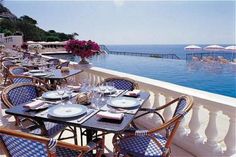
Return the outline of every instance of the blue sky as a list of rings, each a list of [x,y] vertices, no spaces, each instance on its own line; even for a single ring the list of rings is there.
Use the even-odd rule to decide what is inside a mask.
[[[46,30],[54,30],[67,33],[77,32],[79,34],[79,38],[87,40],[90,39],[96,41],[101,44],[235,44],[236,39],[235,30],[236,25],[235,12],[236,5],[234,1],[147,1],[121,1],[116,0],[112,1],[31,1],[4,1],[4,5],[10,9],[13,13],[19,17],[23,15],[27,15],[37,20],[40,27]]]

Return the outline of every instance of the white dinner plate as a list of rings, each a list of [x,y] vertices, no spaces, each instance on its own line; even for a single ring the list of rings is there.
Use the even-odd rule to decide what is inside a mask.
[[[45,71],[41,70],[29,70],[30,73],[43,73]]]
[[[102,87],[98,87],[94,88],[94,91],[105,94],[110,94],[111,92],[111,94],[115,93],[117,89],[113,87],[101,86]],[[111,90],[108,90],[108,88],[111,88]]]
[[[69,105],[59,105],[52,107],[48,110],[48,114],[51,116],[61,118],[66,118],[73,117],[85,114],[87,111],[87,107],[83,106],[84,105],[75,104],[71,104]]]
[[[140,103],[136,98],[124,97],[115,97],[117,98],[113,98],[108,101],[108,105],[113,107],[122,108],[129,108],[136,107],[140,105]]]
[[[50,91],[46,92],[42,94],[42,98],[47,99],[51,99],[53,100],[57,99],[61,99],[61,95],[58,94],[57,91]],[[66,93],[65,92],[62,96],[63,100],[64,99],[68,97],[70,96]]]
[[[42,72],[44,73],[31,73],[31,77],[32,76],[36,77],[45,76],[49,74]]]

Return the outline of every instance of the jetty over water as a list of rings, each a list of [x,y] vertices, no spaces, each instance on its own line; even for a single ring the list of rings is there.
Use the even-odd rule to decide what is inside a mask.
[[[147,53],[137,52],[133,52],[117,51],[111,51],[104,45],[100,45],[101,49],[105,51],[109,54],[117,55],[121,55],[136,56],[149,57],[158,58],[173,59],[181,59],[175,54],[169,54],[161,53],[163,54],[157,53]]]

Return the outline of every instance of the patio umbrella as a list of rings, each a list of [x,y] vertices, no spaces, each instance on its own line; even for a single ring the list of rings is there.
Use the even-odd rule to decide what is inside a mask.
[[[190,46],[186,46],[184,49],[184,50],[189,51],[200,51],[203,49],[199,46],[195,45],[188,45]],[[190,56],[193,60],[193,57],[197,56],[195,57],[199,58],[198,54],[186,54],[186,59],[190,58],[188,57]]]
[[[186,46],[184,49],[184,50],[191,51],[199,51],[203,49],[199,46],[195,45],[188,45],[190,46]]]
[[[206,46],[204,49],[204,50],[209,51],[217,51],[224,50],[224,47],[223,47],[219,45],[208,45],[210,46]]]
[[[225,48],[226,51],[231,51],[236,52],[236,46],[228,46],[226,47]]]

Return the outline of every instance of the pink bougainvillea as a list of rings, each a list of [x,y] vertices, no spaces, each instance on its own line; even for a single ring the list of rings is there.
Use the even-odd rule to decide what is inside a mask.
[[[96,54],[100,54],[100,48],[98,44],[97,43],[90,40],[87,41],[83,40],[70,40],[66,43],[65,47],[66,51],[70,52],[75,55],[77,55],[83,58],[88,58]]]

